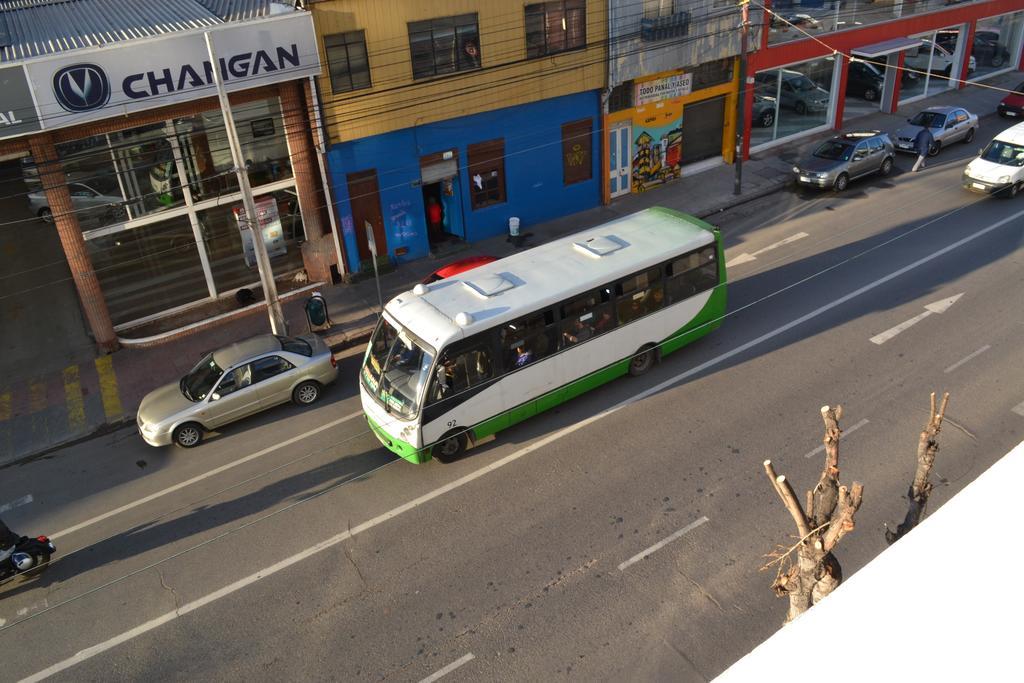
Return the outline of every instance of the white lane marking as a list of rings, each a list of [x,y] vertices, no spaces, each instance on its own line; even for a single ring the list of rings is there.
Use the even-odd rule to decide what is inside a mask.
[[[319,427],[276,444],[232,462],[226,464],[157,492],[131,502],[48,536],[52,539],[57,539],[134,508],[169,494],[253,460],[342,423],[362,415],[361,411],[340,418]]]
[[[431,675],[421,680],[420,683],[432,683],[465,664],[474,659],[474,655],[471,653],[467,653],[467,654]]]
[[[617,567],[620,571],[644,559],[665,546],[681,537],[687,533],[709,521],[706,515],[702,517],[657,543],[635,555],[622,563]]]
[[[902,332],[934,313],[943,313],[949,309],[953,304],[964,295],[961,293],[926,305],[924,312],[877,335],[870,338],[871,342],[880,345],[893,338]]]
[[[990,349],[991,345],[985,345],[959,361],[951,365],[943,371],[948,374],[952,372],[966,363]]]
[[[1024,416],[1024,401],[1010,410],[1015,413],[1021,416]]]
[[[32,503],[34,499],[32,495],[28,494],[13,501],[0,505],[0,513],[5,513],[17,507]]]
[[[726,263],[727,268],[756,260],[756,257],[767,252],[809,236],[808,233],[801,232],[787,237],[780,241],[749,254],[745,253],[739,255]]]
[[[848,436],[861,427],[869,423],[869,419],[863,419],[846,429],[842,429],[842,436]],[[805,458],[809,458],[824,451],[825,447],[823,443],[813,450],[804,455]]]
[[[655,395],[674,385],[721,363],[851,300],[1024,216],[1023,210],[984,228],[980,229],[953,243],[779,327],[716,357],[710,359],[602,411],[551,434],[507,456],[434,490],[296,554],[171,612],[166,613],[119,635],[79,652],[24,680],[28,682],[40,681],[193,611],[330,548],[354,536],[410,511],[431,500],[457,489],[563,437],[589,425],[651,395]],[[781,289],[776,294],[790,289],[814,277],[813,275]]]

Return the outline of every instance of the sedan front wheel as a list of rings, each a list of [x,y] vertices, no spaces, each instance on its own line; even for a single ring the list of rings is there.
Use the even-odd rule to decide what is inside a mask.
[[[201,426],[195,423],[190,422],[177,426],[172,433],[172,439],[175,444],[183,448],[192,448],[197,446],[201,443],[203,436],[203,430]]]

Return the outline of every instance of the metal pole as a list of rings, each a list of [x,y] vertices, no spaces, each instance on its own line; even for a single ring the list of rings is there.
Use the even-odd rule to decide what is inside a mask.
[[[234,167],[241,192],[245,214],[245,219],[251,234],[258,270],[268,308],[268,313],[271,329],[274,334],[287,335],[287,327],[278,296],[272,270],[264,241],[264,236],[259,224],[257,212],[229,102],[223,83],[221,73],[210,33],[205,31],[204,36],[217,90]]]
[[[371,253],[379,305],[381,313],[383,313],[384,306],[381,291],[377,260],[378,254],[373,231],[373,227],[368,221],[364,221],[364,227],[366,234],[368,248]]]
[[[734,165],[735,169],[734,186],[734,195],[741,195],[743,150],[743,144],[745,128],[745,108],[746,94],[748,37],[749,27],[749,0],[741,0],[742,13],[740,58],[739,71],[739,85],[737,101]]]

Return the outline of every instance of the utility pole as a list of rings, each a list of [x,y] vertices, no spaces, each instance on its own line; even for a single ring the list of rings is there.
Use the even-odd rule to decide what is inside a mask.
[[[260,226],[251,187],[240,146],[227,94],[225,90],[217,58],[210,33],[205,31],[204,36],[213,73],[235,171],[242,196],[245,218],[252,239],[257,266],[267,305],[272,334],[287,335],[285,318],[278,297],[272,270],[266,248],[263,232]]]
[[[745,112],[747,69],[748,35],[749,31],[749,0],[741,0],[742,15],[740,60],[739,69],[739,85],[737,101],[734,165],[735,169],[734,186],[734,195],[741,195],[743,145],[745,122]]]

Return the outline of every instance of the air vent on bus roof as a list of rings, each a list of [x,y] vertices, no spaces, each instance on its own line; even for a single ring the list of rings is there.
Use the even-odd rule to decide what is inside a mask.
[[[499,273],[494,275],[486,276],[473,280],[463,280],[463,285],[475,294],[484,298],[489,298],[514,287],[516,284]]]
[[[614,236],[601,236],[588,239],[581,242],[574,242],[573,246],[577,249],[586,254],[593,257],[598,258],[608,255],[625,247],[627,245],[621,240]]]

